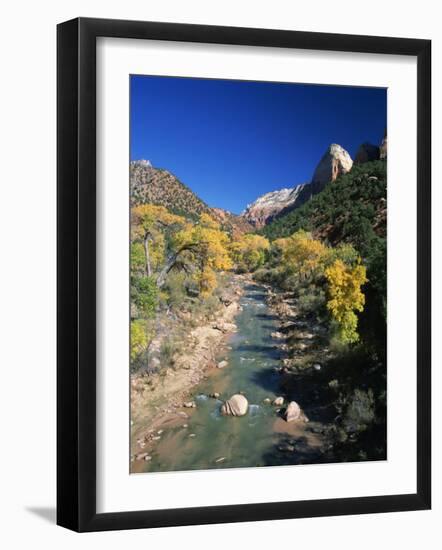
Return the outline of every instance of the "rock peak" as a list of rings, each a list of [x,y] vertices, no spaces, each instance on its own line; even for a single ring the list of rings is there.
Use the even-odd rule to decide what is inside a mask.
[[[253,226],[258,228],[262,227],[281,212],[295,205],[299,200],[300,193],[306,184],[301,184],[291,188],[285,188],[275,191],[269,192],[257,198],[253,203],[249,204],[245,210],[241,213],[241,217],[248,221]]]
[[[380,155],[380,159],[385,160],[387,159],[387,131],[385,128],[384,137],[379,147]]]
[[[353,162],[348,152],[343,147],[335,143],[331,143],[327,149],[316,168],[312,178],[312,183],[316,183],[322,185],[334,180],[342,174],[348,173],[352,169]]]
[[[149,160],[144,159],[140,159],[132,162],[132,164],[146,167],[151,168],[153,167],[151,161]]]

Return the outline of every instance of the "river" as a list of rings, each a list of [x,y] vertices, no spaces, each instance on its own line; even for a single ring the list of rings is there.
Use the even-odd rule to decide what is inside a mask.
[[[162,431],[151,454],[152,459],[144,465],[144,471],[169,471],[220,468],[251,467],[314,462],[320,457],[321,437],[309,430],[309,424],[287,423],[279,414],[276,406],[263,402],[267,398],[272,400],[281,395],[292,400],[295,396],[285,396],[281,388],[281,375],[278,371],[282,352],[270,334],[278,329],[277,320],[266,305],[264,289],[254,284],[247,284],[240,300],[241,309],[236,318],[237,332],[231,335],[223,353],[218,357],[218,361],[226,360],[228,364],[225,368],[212,370],[207,379],[194,388],[192,397],[197,405],[182,422]],[[222,402],[240,391],[248,398],[249,406],[247,415],[243,417],[226,417],[219,415]],[[220,400],[208,397],[215,392],[220,393]],[[296,400],[304,407],[301,396],[296,396]]]

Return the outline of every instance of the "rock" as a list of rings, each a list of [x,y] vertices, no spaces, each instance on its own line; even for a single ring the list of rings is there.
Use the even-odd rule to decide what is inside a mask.
[[[135,459],[138,460],[144,460],[148,455],[149,457],[148,453],[142,453],[135,455]]]
[[[288,444],[286,445],[282,445],[278,447],[279,450],[285,452],[293,452],[295,451],[295,447],[292,445]]]
[[[314,426],[310,428],[310,430],[311,432],[317,434],[323,434],[324,432],[324,428],[322,427]]]
[[[282,406],[284,403],[284,397],[280,396],[279,396],[275,398],[273,402],[273,405],[278,406]]]
[[[218,399],[220,397],[220,393],[216,392],[214,392],[210,394],[209,397],[216,399]]]
[[[160,361],[158,357],[151,357],[149,360],[149,368],[152,369],[156,369],[160,367]]]
[[[192,433],[187,436],[191,438],[197,437],[196,436],[196,434],[194,433]]]
[[[276,331],[271,333],[271,337],[275,339],[280,339],[284,338],[284,334],[280,332]]]
[[[338,144],[331,144],[321,159],[315,170],[312,179],[312,184],[317,184],[324,185],[331,181],[335,181],[340,175],[348,173],[352,169],[353,162],[348,152]]]
[[[306,417],[302,411],[300,407],[295,401],[291,401],[288,406],[285,413],[285,418],[287,422],[298,421],[307,421]]]
[[[220,331],[224,333],[231,332],[235,332],[237,328],[235,324],[234,323],[224,322],[217,322],[211,327],[213,328]]]
[[[280,317],[288,317],[293,314],[292,310],[289,305],[285,303],[282,303],[275,306],[275,310]]]
[[[157,434],[160,435],[165,431],[162,429],[161,429],[157,431]]]
[[[152,459],[153,458],[149,455],[146,455],[144,458],[145,461],[151,461]]]
[[[320,371],[322,367],[321,366],[320,364],[314,364],[313,367],[314,370],[319,371]]]
[[[385,131],[384,137],[379,148],[380,153],[379,158],[382,160],[386,160],[387,158],[387,135]]]
[[[333,379],[329,381],[328,386],[333,389],[336,389],[338,387],[339,383],[337,379]]]
[[[252,225],[257,228],[261,228],[268,222],[282,211],[287,212],[296,207],[302,203],[303,192],[308,185],[304,183],[291,188],[287,188],[267,193],[259,197],[252,203],[248,205],[245,210],[241,213],[241,217]]]
[[[267,399],[266,397],[263,401],[263,403],[268,404],[272,403],[271,402],[271,399],[267,397]]]
[[[183,407],[188,408],[194,408],[196,407],[196,403],[192,401],[188,401],[190,402],[185,402],[183,405]]]
[[[247,398],[240,394],[234,394],[229,400],[225,401],[221,407],[221,414],[225,416],[243,416],[247,413],[248,407],[248,403]]]
[[[354,162],[356,164],[361,164],[367,162],[378,160],[380,157],[380,148],[377,146],[366,142],[361,144],[356,154]]]
[[[228,362],[225,360],[222,361],[217,364],[217,368],[221,369],[226,367],[227,365],[228,367]]]
[[[184,418],[188,418],[188,414],[182,411],[181,411],[177,413],[179,417]]]

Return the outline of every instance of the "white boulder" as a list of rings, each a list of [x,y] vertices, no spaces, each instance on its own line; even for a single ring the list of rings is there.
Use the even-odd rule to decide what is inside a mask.
[[[248,402],[245,396],[240,394],[234,394],[229,400],[225,401],[221,407],[221,414],[225,416],[243,416],[247,414],[248,408]]]

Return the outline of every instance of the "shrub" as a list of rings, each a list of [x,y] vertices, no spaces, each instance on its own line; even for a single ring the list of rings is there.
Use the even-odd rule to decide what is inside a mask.
[[[155,280],[151,277],[132,277],[131,294],[131,298],[138,310],[142,312],[144,317],[148,318],[152,318],[155,316],[155,312],[158,302],[158,292]]]
[[[166,284],[166,289],[168,294],[167,299],[168,303],[172,308],[177,309],[181,307],[185,301],[187,296],[186,289],[186,277],[185,273],[179,272],[174,272],[169,274]]]
[[[179,348],[178,342],[174,339],[169,337],[162,342],[160,350],[160,361],[163,366],[172,366],[174,362],[174,355],[178,352]]]
[[[344,416],[344,425],[349,432],[362,431],[375,420],[375,402],[373,392],[371,388],[366,391],[357,388],[349,399]]]
[[[307,315],[310,314],[316,314],[317,317],[321,315],[324,311],[324,307],[326,303],[326,298],[324,290],[322,288],[311,285],[308,288],[300,290],[298,299],[297,303],[300,313]]]
[[[130,352],[131,360],[134,361],[142,352],[146,350],[149,342],[147,331],[147,326],[146,321],[142,320],[136,320],[131,322],[130,329],[131,327],[130,336]]]

